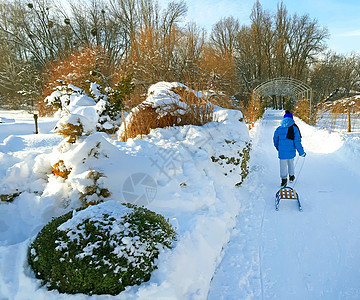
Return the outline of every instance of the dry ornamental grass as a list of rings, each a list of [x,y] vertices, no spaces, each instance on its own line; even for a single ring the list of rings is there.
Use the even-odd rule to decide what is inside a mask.
[[[181,97],[178,103],[175,101],[172,103],[162,107],[153,107],[149,104],[143,104],[139,105],[137,111],[132,113],[132,118],[130,122],[124,124],[125,128],[124,132],[120,137],[120,141],[126,141],[127,139],[149,134],[151,129],[173,126],[194,125],[200,126],[212,121],[213,121],[213,116],[214,106],[208,101],[197,96],[194,92],[178,87],[171,90]]]

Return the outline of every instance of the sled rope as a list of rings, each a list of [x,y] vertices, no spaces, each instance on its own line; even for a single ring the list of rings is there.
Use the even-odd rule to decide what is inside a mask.
[[[300,170],[298,172],[297,177],[296,175],[295,180],[293,186],[294,187],[295,187],[298,179],[302,170],[305,160],[305,156],[301,163]],[[295,164],[295,170],[298,163],[299,159],[299,158],[298,156]]]

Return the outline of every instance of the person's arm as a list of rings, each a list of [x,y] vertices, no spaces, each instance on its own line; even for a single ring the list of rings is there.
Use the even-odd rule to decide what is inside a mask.
[[[274,133],[273,139],[273,143],[276,149],[278,150],[279,144],[279,134],[277,128]]]

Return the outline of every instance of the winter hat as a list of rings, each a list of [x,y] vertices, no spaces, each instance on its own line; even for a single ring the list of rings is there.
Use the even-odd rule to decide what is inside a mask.
[[[293,115],[290,111],[286,110],[285,113],[284,118],[287,118],[288,117],[293,119]]]

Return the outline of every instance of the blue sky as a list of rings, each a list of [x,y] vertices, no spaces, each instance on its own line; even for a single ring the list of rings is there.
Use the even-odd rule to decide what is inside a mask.
[[[319,24],[328,28],[330,34],[330,38],[327,42],[329,48],[338,53],[347,54],[354,52],[360,53],[360,0],[282,0],[287,8],[290,15],[296,13],[300,15],[309,14],[312,19],[317,19]],[[232,16],[238,19],[241,24],[249,24],[249,17],[255,0],[187,0],[188,10],[187,19],[194,21],[199,25],[205,28],[210,32],[212,25],[223,17]],[[276,12],[278,0],[259,0],[265,10]],[[159,3],[170,2],[163,0]]]

